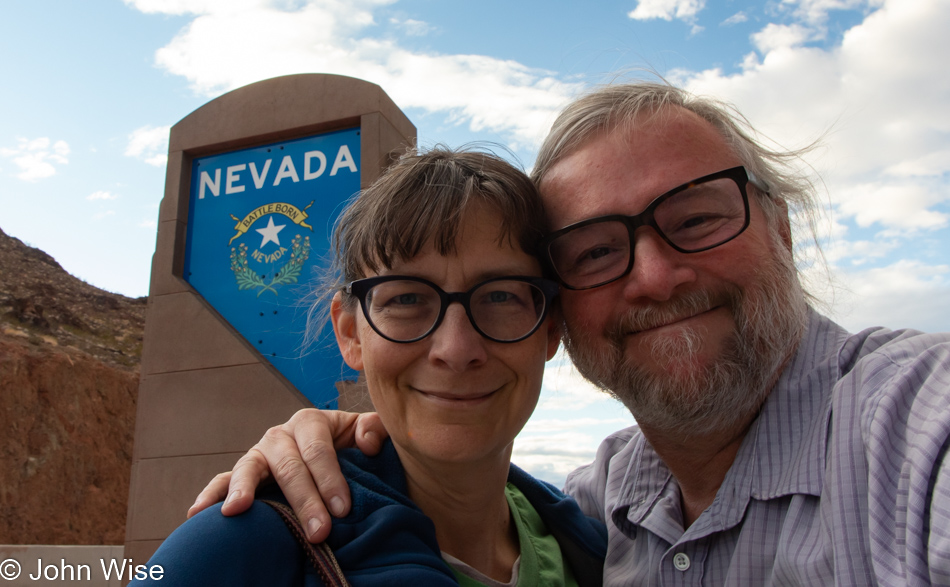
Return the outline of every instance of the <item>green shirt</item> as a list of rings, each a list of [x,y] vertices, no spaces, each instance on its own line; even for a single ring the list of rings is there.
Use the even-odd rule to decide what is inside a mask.
[[[549,532],[541,517],[520,490],[509,482],[504,490],[519,537],[520,558],[517,587],[577,587],[577,583],[573,576],[569,564],[564,559],[557,541]],[[485,587],[482,583],[460,573],[453,568],[454,573],[461,587]]]

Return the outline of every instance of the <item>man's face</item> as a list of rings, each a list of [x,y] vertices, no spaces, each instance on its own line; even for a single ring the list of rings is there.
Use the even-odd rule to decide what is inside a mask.
[[[633,267],[627,276],[596,289],[561,293],[567,348],[583,375],[620,397],[643,427],[698,433],[748,425],[801,334],[805,307],[786,242],[770,229],[757,200],[760,196],[750,187],[751,220],[749,228],[735,239],[709,251],[687,254],[676,252],[650,227],[636,232]],[[611,214],[635,215],[664,192],[702,176],[742,164],[713,126],[691,113],[677,108],[633,126],[631,130],[616,130],[593,139],[552,167],[540,185],[551,227],[557,229],[586,219]]]

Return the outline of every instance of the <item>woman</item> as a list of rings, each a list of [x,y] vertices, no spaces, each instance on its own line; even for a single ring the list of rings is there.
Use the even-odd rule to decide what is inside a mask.
[[[544,364],[556,352],[560,334],[549,312],[558,288],[542,277],[539,263],[530,253],[542,233],[542,209],[535,188],[526,176],[491,154],[438,149],[401,159],[342,214],[335,236],[337,278],[328,284],[332,325],[345,362],[365,374],[369,394],[392,439],[378,457],[366,457],[357,451],[340,453],[341,466],[350,484],[353,505],[349,516],[335,521],[327,543],[351,585],[396,584],[433,585],[600,585],[607,536],[602,524],[582,515],[574,501],[509,464],[513,440],[537,405]],[[149,562],[165,568],[164,584],[322,584],[319,576],[274,509],[257,501],[245,515],[224,519],[215,507],[196,516],[171,535]]]

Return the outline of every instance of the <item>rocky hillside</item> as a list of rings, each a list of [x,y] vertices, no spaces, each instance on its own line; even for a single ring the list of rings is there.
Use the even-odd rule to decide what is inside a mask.
[[[0,231],[0,544],[122,544],[124,537],[139,364],[142,344],[146,298],[133,299],[103,291],[67,274],[52,257]]]

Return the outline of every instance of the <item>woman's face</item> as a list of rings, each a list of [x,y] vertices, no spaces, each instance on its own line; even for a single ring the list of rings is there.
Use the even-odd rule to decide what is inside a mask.
[[[472,462],[482,459],[510,458],[510,445],[533,411],[538,400],[545,361],[552,357],[558,346],[559,332],[549,317],[531,337],[517,343],[499,343],[488,340],[475,331],[461,304],[451,303],[440,326],[426,338],[412,343],[394,343],[383,338],[370,327],[357,303],[348,310],[343,308],[338,295],[332,306],[334,329],[345,361],[356,370],[364,370],[373,404],[400,452],[421,460],[449,462]],[[448,292],[466,291],[486,279],[507,275],[540,276],[539,261],[517,248],[498,243],[500,220],[496,214],[475,208],[461,224],[455,255],[442,256],[429,246],[411,260],[396,264],[379,275],[403,275],[425,278]]]

